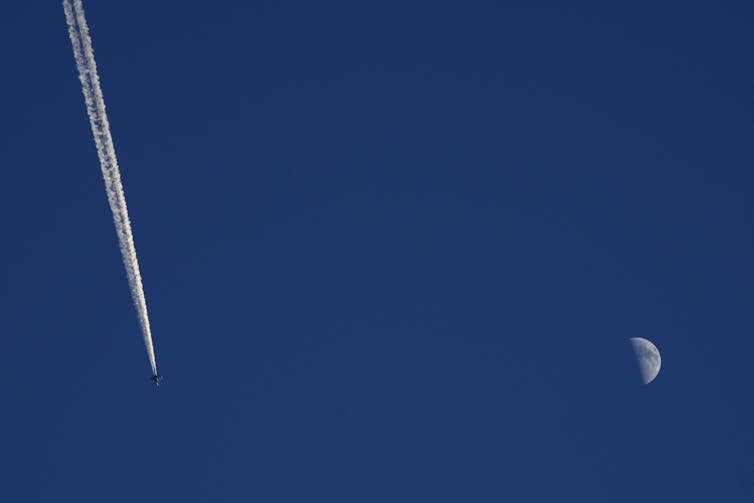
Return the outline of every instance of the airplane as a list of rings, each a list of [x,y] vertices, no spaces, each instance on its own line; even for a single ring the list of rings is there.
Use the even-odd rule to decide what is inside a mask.
[[[155,383],[156,387],[159,387],[160,382],[162,378],[162,376],[158,374],[155,374],[149,379]]]

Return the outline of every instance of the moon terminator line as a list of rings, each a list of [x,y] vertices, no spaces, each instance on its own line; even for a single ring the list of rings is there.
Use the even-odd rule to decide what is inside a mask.
[[[630,342],[635,354],[643,384],[649,384],[656,378],[660,371],[661,365],[661,356],[657,347],[650,340],[640,337],[631,337]]]

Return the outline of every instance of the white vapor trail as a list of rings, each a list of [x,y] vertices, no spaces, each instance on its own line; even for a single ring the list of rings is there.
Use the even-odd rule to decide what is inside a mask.
[[[158,375],[145,296],[123,189],[100,83],[88,28],[81,0],[63,0],[66,19],[84,97],[104,180],[109,203],[112,212],[121,252],[134,304],[136,309],[153,374]]]

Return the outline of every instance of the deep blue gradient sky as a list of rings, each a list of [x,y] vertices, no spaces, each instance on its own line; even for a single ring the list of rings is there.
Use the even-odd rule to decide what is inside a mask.
[[[139,253],[163,385],[155,392],[130,296],[59,2],[15,2],[4,7],[0,37],[4,58],[0,201],[3,341],[0,353],[0,499],[10,502],[515,502],[751,502],[754,498],[754,315],[753,164],[754,14],[749,7],[656,3],[611,9],[600,4],[469,2],[274,2],[143,0],[92,2],[85,3]],[[663,355],[663,370],[653,384],[642,387],[628,340],[635,335],[655,341]]]

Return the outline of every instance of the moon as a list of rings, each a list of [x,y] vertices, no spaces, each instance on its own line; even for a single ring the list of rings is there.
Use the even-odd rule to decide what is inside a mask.
[[[634,337],[630,339],[637,361],[642,380],[644,384],[648,384],[652,382],[660,372],[661,364],[661,358],[660,353],[656,346],[650,341],[644,338],[638,337]]]

